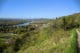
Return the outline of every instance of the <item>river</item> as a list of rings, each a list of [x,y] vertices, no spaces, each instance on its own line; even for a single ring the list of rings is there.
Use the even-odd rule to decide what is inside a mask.
[[[18,27],[22,26],[26,26],[32,23],[33,22],[29,22],[25,23],[16,25],[14,25]]]

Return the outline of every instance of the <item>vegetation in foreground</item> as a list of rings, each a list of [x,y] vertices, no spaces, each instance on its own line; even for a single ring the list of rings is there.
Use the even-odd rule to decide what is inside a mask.
[[[0,53],[77,53],[77,36],[76,32],[74,28],[79,28],[80,26],[80,21],[79,23],[80,18],[80,14],[79,13],[77,14],[66,16],[62,16],[64,17],[57,18],[53,20],[47,20],[43,21],[45,20],[41,21],[41,19],[38,23],[38,20],[36,23],[36,21],[31,24],[31,25],[19,27],[15,27],[7,28],[10,26],[3,26],[5,27],[0,26],[0,29],[3,29],[1,30],[0,31]]]

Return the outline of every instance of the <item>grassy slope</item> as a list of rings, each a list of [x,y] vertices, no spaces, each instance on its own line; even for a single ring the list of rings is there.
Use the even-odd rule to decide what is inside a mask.
[[[48,27],[44,29],[39,29],[39,32],[34,34],[35,33],[31,32],[30,33],[29,41],[31,42],[28,42],[30,44],[28,45],[26,39],[28,38],[24,37],[27,38],[22,41],[26,40],[25,41],[26,43],[23,44],[23,46],[21,46],[19,51],[16,53],[77,53],[77,46],[76,48],[77,44],[77,35],[75,30],[70,31],[66,31],[58,29],[57,31],[54,31],[55,27],[58,26],[60,27],[62,23],[62,19],[60,19],[56,20],[54,23],[53,21],[54,29],[50,29],[50,27]],[[68,18],[72,17],[71,18],[75,16],[68,16],[70,17],[66,17],[68,24],[67,26],[71,27],[73,26],[70,26],[72,22],[71,23],[72,18],[71,20]],[[6,50],[10,50],[10,48],[13,52],[13,48],[11,47],[10,47]],[[79,17],[78,16],[76,20],[79,21]],[[76,23],[72,25],[74,25],[78,22],[74,22]],[[12,53],[10,52],[12,51],[8,52],[8,53]],[[2,39],[1,41],[3,41]]]
[[[49,35],[50,31],[48,30],[49,31],[45,30],[42,30],[42,32],[41,30],[39,34],[36,34],[40,36],[36,38],[38,39],[36,40],[37,42],[36,41],[34,46],[30,46],[27,48],[26,48],[26,44],[21,48],[22,49],[17,52],[19,53],[76,53],[76,48],[77,50],[76,45],[77,43],[76,42],[77,38],[76,40],[76,33],[73,29],[72,32],[68,31],[60,30],[53,32],[50,34]],[[23,49],[24,47],[25,49]],[[44,32],[43,33],[43,31],[44,31]],[[70,35],[70,33],[71,33],[71,34]]]
[[[65,48],[64,53],[77,53],[77,35],[76,30],[72,30],[71,33],[71,35],[69,39],[69,43],[67,48]]]

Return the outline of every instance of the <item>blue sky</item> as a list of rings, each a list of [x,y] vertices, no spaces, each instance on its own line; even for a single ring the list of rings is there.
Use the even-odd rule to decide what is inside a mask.
[[[76,0],[5,0],[7,1],[3,2],[4,3],[0,5],[1,9],[0,10],[0,17],[7,18],[20,18],[27,19],[27,18],[29,19],[32,18],[30,19],[35,18],[53,18],[62,16],[66,15],[70,15],[71,14],[80,12],[78,8],[78,6]]]

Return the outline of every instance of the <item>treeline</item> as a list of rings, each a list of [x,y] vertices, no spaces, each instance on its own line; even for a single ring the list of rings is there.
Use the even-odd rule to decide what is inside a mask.
[[[12,31],[10,30],[14,30],[18,27],[13,27],[16,25],[26,23],[31,21],[29,20],[25,20],[27,19],[23,20],[25,19],[0,19],[0,32],[2,32],[6,33]]]

